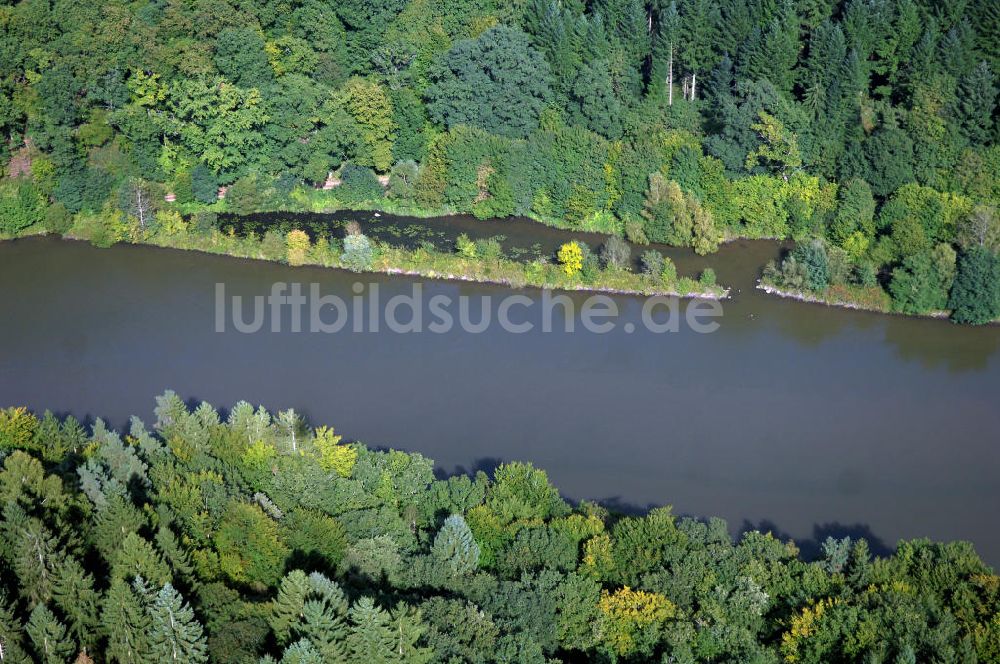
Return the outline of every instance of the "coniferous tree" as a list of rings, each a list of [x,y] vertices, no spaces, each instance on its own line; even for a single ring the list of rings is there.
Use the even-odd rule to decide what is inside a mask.
[[[149,632],[149,652],[157,662],[174,662],[178,664],[200,664],[208,660],[206,644],[203,629],[191,609],[171,584],[167,583],[160,591],[148,609],[150,623]]]
[[[425,664],[434,658],[433,648],[417,646],[428,629],[421,619],[420,611],[404,604],[399,604],[390,614],[392,631],[394,635],[394,641],[393,650],[398,662],[405,664]]]
[[[1000,259],[986,247],[974,246],[959,255],[956,276],[950,295],[949,306],[953,310],[952,319],[961,323],[983,324],[989,322],[1000,316]]]
[[[913,142],[904,131],[894,127],[888,127],[879,130],[864,142],[864,151],[868,166],[867,179],[870,183],[875,194],[882,197],[886,197],[903,185],[914,181],[915,177],[912,166],[914,158],[913,153]]]
[[[286,647],[283,652],[280,664],[326,664],[329,662],[335,662],[340,660],[326,660],[308,639],[301,639]],[[260,664],[278,664],[272,657],[266,657],[261,659]]]
[[[480,550],[465,520],[461,515],[453,514],[446,519],[441,529],[436,536],[432,548],[432,555],[453,575],[469,574],[477,568],[480,554]]]
[[[111,577],[130,581],[137,577],[156,585],[165,584],[171,579],[170,570],[160,554],[148,540],[135,533],[129,533],[123,539],[119,548],[112,557],[111,570]]]
[[[8,603],[5,594],[0,590],[0,651],[3,655],[2,660],[5,664],[29,664],[31,659],[24,648],[24,635],[22,627]]]
[[[269,623],[279,643],[287,643],[291,640],[301,615],[306,600],[310,592],[309,580],[306,574],[300,570],[294,570],[282,579],[277,596],[273,602]]]
[[[96,628],[98,624],[98,607],[101,595],[95,590],[92,576],[88,574],[74,556],[65,556],[56,571],[56,578],[53,587],[53,601],[64,617],[71,635],[83,650],[92,650],[96,644]]]
[[[176,536],[169,526],[161,523],[155,537],[156,546],[165,560],[179,578],[189,581],[193,579],[194,569],[188,552],[178,540]]]
[[[106,559],[113,559],[122,547],[123,543],[129,535],[137,534],[142,527],[146,525],[146,519],[130,500],[121,495],[110,495],[106,500],[104,507],[98,507],[92,518],[92,525],[88,533],[88,539]],[[101,500],[105,500],[103,493],[89,489],[84,479],[81,487],[89,498],[96,496]]]
[[[351,661],[362,661],[374,664],[388,664],[399,661],[396,652],[396,640],[391,619],[388,613],[376,605],[370,597],[363,597],[351,607],[349,614],[351,629],[347,639],[348,652]]]
[[[4,558],[10,565],[18,581],[18,589],[22,597],[30,607],[49,601],[60,560],[61,548],[58,541],[38,519],[28,516],[18,504],[8,503],[3,512],[4,518],[2,528]]]
[[[654,72],[653,88],[657,89],[662,79],[668,103],[671,107],[674,101],[675,75],[675,61],[677,54],[681,31],[681,20],[675,0],[671,0],[670,4],[659,12],[657,31],[653,44]]]
[[[347,612],[347,600],[339,586],[321,574],[315,573],[307,576],[301,570],[293,570],[282,580],[278,594],[272,605],[269,622],[279,643],[289,643],[292,639],[303,638],[308,640],[325,661],[344,661],[347,651],[345,640],[347,636],[346,616]]]
[[[715,64],[715,55],[713,49],[718,30],[718,26],[720,18],[718,4],[709,0],[688,0],[680,6],[681,20],[679,57],[690,77],[685,88],[689,99],[696,100],[698,91],[698,75],[708,72]]]
[[[107,655],[109,660],[122,664],[137,664],[147,661],[150,655],[149,646],[149,637],[150,619],[146,609],[145,597],[134,591],[127,582],[121,579],[113,579],[102,604],[101,622],[102,630],[107,639]]]
[[[994,132],[993,112],[996,106],[997,88],[994,74],[986,62],[980,62],[971,72],[963,77],[959,85],[956,103],[956,112],[959,124],[968,139],[976,143],[987,143]]]
[[[38,604],[31,613],[25,629],[32,642],[36,654],[40,662],[44,664],[65,664],[74,651],[72,643],[65,626],[58,619],[44,604]]]
[[[582,67],[572,89],[572,96],[576,106],[576,110],[589,129],[607,138],[618,139],[621,134],[622,107],[614,91],[607,61],[596,61]]]

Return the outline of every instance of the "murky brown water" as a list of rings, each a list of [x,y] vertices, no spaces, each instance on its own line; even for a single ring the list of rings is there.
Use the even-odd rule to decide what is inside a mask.
[[[350,297],[355,275],[136,246],[97,249],[81,243],[38,238],[0,244],[0,405],[19,404],[87,417],[102,416],[121,427],[132,413],[149,419],[155,395],[170,387],[186,398],[227,406],[242,398],[274,409],[296,407],[316,423],[330,423],[350,439],[423,452],[446,470],[490,468],[500,460],[528,459],[543,467],[568,498],[599,498],[628,508],[671,503],[679,513],[723,516],[736,528],[764,525],[807,543],[831,533],[866,534],[878,547],[890,547],[900,538],[970,539],[993,565],[1000,562],[1000,535],[993,526],[1000,503],[1000,328],[961,328],[942,321],[908,319],[808,305],[768,297],[751,290],[757,270],[779,250],[770,242],[735,243],[707,259],[673,251],[683,275],[711,264],[734,293],[716,334],[625,332],[620,325],[613,333],[505,333],[495,325],[482,334],[298,333],[215,333],[215,283],[225,283],[229,294],[261,295],[276,281],[318,282],[324,292]],[[492,309],[507,290],[483,286],[427,281],[423,294],[493,296]],[[374,277],[385,299],[412,287],[408,279]],[[641,299],[617,298],[623,321],[639,323]]]

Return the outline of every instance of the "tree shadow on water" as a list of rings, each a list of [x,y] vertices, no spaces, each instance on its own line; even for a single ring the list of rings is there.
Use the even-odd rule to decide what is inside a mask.
[[[495,470],[499,466],[508,462],[500,457],[482,457],[473,461],[469,468],[459,464],[449,470],[435,463],[434,472],[435,477],[440,480],[445,480],[451,477],[464,475],[474,479],[476,475],[481,471],[492,478]]]
[[[838,522],[814,524],[811,537],[794,537],[769,520],[763,520],[755,524],[745,519],[739,530],[739,536],[751,531],[769,532],[776,538],[782,541],[792,540],[798,548],[802,559],[808,561],[816,560],[823,557],[822,543],[829,537],[836,539],[848,537],[853,541],[863,539],[867,541],[870,551],[874,556],[885,557],[892,555],[894,548],[887,545],[884,540],[876,535],[867,524],[856,523],[852,524],[845,524]]]

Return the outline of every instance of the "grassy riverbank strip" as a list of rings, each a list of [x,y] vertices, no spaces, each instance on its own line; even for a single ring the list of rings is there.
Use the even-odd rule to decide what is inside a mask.
[[[514,288],[533,287],[546,289],[651,296],[656,295],[719,300],[728,296],[728,289],[717,286],[708,286],[685,277],[667,281],[619,269],[604,269],[588,281],[577,275],[567,275],[561,266],[547,262],[522,263],[505,258],[473,259],[423,248],[412,250],[382,244],[370,271],[391,274],[402,274],[432,278],[495,284]]]
[[[784,288],[761,278],[757,283],[756,288],[770,295],[802,302],[820,304],[833,307],[916,318],[948,319],[948,311],[936,311],[923,314],[907,314],[892,310],[890,296],[880,289],[855,286],[830,286],[822,293],[818,293],[796,289]]]
[[[307,266],[352,270],[359,273],[417,276],[432,279],[500,285],[517,289],[527,287],[614,294],[651,296],[656,295],[719,300],[728,296],[728,288],[705,285],[684,276],[668,282],[645,275],[618,269],[602,269],[589,279],[584,279],[580,274],[568,275],[559,265],[544,261],[523,263],[500,256],[487,258],[471,258],[426,247],[411,249],[374,241],[371,263],[360,269],[346,266],[339,244],[322,239],[307,246],[286,246],[283,255],[265,239],[240,238],[213,231],[210,235],[194,237],[190,235],[156,236],[143,243],[177,249],[202,251],[248,259],[272,261],[298,267]]]
[[[114,223],[78,224],[64,236],[69,239],[90,241],[100,247],[118,243],[141,244],[301,266],[309,266],[352,270],[356,272],[416,276],[433,279],[491,284],[514,288],[532,287],[558,290],[644,296],[667,296],[720,300],[728,296],[728,289],[711,283],[702,283],[691,278],[643,274],[620,268],[606,267],[568,273],[562,265],[545,259],[524,263],[507,258],[497,252],[472,257],[423,246],[412,249],[371,240],[371,257],[361,265],[345,260],[343,242],[337,238],[321,237],[312,242],[304,233],[267,233],[262,237],[227,234],[215,229],[197,232],[193,225],[176,216],[171,223],[161,224],[155,233],[144,232],[133,224],[124,223],[113,233],[90,233],[92,227],[115,230]],[[17,237],[45,234],[37,229],[27,229]]]
[[[783,288],[762,279],[758,281],[756,288],[770,295],[802,302],[820,304],[828,306],[912,318],[923,318],[941,320],[948,320],[952,313],[944,309],[920,314],[900,312],[892,309],[890,297],[882,291],[876,294],[873,288],[838,286],[828,287],[825,293],[819,294],[793,289]],[[987,325],[1000,325],[1000,319],[996,319]]]

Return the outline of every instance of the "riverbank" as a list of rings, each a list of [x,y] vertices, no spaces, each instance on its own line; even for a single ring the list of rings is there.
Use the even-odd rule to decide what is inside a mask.
[[[257,260],[265,260],[300,267],[310,266],[379,274],[415,276],[431,279],[500,285],[516,289],[531,287],[543,289],[629,295],[658,296],[720,300],[728,296],[728,288],[702,285],[690,278],[682,277],[670,283],[659,283],[652,276],[619,269],[602,269],[588,281],[577,275],[568,275],[561,266],[550,262],[537,261],[523,263],[502,257],[474,258],[445,253],[428,247],[412,249],[375,241],[372,260],[368,266],[353,270],[345,265],[339,247],[329,243],[316,242],[301,257],[267,255],[263,239],[256,248],[252,240],[244,240],[233,246],[232,239],[215,232],[210,250],[200,246],[191,246],[184,240],[155,240],[145,243],[169,248],[204,251]]]
[[[892,310],[889,296],[883,292],[884,298],[876,302],[863,301],[852,296],[852,291],[841,288],[828,288],[827,293],[823,295],[798,290],[782,288],[761,279],[757,281],[756,289],[772,296],[806,303],[821,304],[826,306],[881,314],[907,318],[923,319],[946,320],[950,319],[950,312],[945,310],[934,311],[921,314],[905,313]],[[997,319],[987,325],[1000,325],[1000,319]]]
[[[839,289],[834,293],[832,288],[827,288],[827,293],[819,294],[800,290],[783,288],[768,282],[763,279],[759,279],[756,284],[756,289],[773,296],[807,303],[822,304],[827,306],[885,314],[904,315],[891,311],[887,295],[884,300],[878,299],[867,302],[843,296],[845,289]],[[913,316],[916,317],[947,318],[947,312],[942,311],[940,315],[928,316]]]

